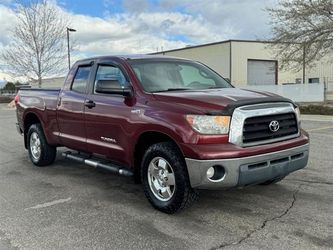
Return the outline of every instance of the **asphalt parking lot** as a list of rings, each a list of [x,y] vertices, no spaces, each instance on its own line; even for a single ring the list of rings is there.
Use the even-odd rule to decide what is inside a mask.
[[[100,172],[80,164],[63,159],[59,154],[54,166],[43,168],[34,167],[30,162],[23,144],[23,138],[17,134],[15,127],[15,112],[2,104],[0,113],[0,249],[187,249],[328,249],[333,247],[333,117],[303,116],[302,126],[309,131],[311,138],[310,160],[307,168],[292,174],[278,184],[269,186],[258,186],[226,191],[200,191],[200,200],[192,207],[179,214],[173,215],[166,215],[155,210],[150,206],[143,193],[141,186],[136,184],[130,179]]]

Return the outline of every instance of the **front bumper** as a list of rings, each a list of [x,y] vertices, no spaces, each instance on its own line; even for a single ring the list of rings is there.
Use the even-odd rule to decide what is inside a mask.
[[[307,165],[309,154],[309,143],[301,146],[290,148],[289,149],[275,152],[247,157],[226,159],[201,160],[185,158],[191,185],[193,188],[206,189],[219,189],[250,185],[264,182],[269,180],[287,175],[292,172],[305,167]],[[218,180],[211,180],[207,178],[207,170],[214,165],[223,166],[225,173],[223,177]]]

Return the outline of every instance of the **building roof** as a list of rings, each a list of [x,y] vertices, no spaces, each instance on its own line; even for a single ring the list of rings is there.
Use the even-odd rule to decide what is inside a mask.
[[[158,52],[150,53],[150,55],[154,55],[161,54],[168,52],[172,52],[177,51],[190,49],[203,47],[215,45],[229,43],[234,42],[238,42],[255,43],[272,43],[271,41],[259,40],[246,40],[228,39],[230,40],[226,40],[215,42],[209,43],[197,45],[189,46],[181,48],[174,49],[163,51]]]
[[[159,59],[158,55],[162,54],[166,52],[170,52],[189,49],[202,47],[221,44],[233,42],[237,42],[258,43],[271,43],[270,41],[258,40],[245,40],[229,39],[231,40],[226,40],[215,42],[197,45],[189,46],[186,47],[169,50],[145,54],[141,54],[121,55],[115,55],[99,56],[81,59],[76,62],[84,62],[92,60],[101,60],[105,59],[105,60],[109,59],[120,58],[124,60],[145,59]],[[172,59],[180,59],[182,58],[173,57],[167,56],[169,57],[163,56],[163,59],[169,58]]]

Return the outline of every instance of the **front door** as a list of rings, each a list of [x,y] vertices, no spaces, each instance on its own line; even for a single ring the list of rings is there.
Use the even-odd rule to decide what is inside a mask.
[[[128,120],[131,116],[131,106],[126,100],[125,96],[114,94],[104,94],[96,93],[95,88],[96,82],[99,80],[111,80],[118,81],[120,85],[124,86],[129,83],[124,74],[120,68],[114,64],[109,63],[107,64],[101,64],[97,65],[97,69],[96,76],[94,80],[94,85],[87,97],[87,101],[94,103],[94,107],[90,108],[85,108],[86,129],[87,137],[87,146],[89,151],[106,156],[120,163],[126,163],[124,159],[126,159],[126,148],[130,142],[130,124]]]

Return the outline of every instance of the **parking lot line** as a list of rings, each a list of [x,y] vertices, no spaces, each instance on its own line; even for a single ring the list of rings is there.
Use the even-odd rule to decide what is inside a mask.
[[[37,209],[49,207],[54,205],[63,203],[68,202],[71,200],[71,197],[70,197],[66,199],[53,200],[55,201],[48,202],[41,204],[39,204],[35,206],[23,209],[26,210]]]
[[[316,131],[324,130],[328,129],[333,128],[333,126],[328,126],[324,127],[311,129],[307,129],[307,132],[311,132]]]

